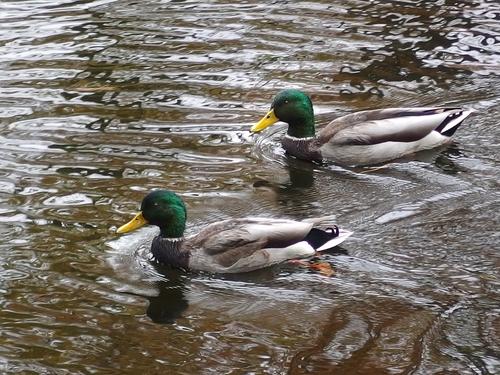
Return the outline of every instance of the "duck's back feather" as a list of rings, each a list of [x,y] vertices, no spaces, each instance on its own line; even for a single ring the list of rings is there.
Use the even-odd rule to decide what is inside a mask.
[[[315,249],[305,239],[315,224],[314,221],[298,221],[282,219],[252,218],[243,218],[218,222],[205,227],[199,234],[189,239],[188,243],[190,248],[191,255],[189,268],[214,272],[246,272],[279,263],[289,259],[313,256]],[[332,247],[341,242],[351,233],[342,239],[329,247]]]
[[[318,135],[320,142],[324,143],[328,142],[337,145],[372,145],[387,142],[415,142],[427,136],[431,131],[435,130],[446,136],[451,136],[464,119],[472,112],[457,108],[391,108],[379,110],[364,111],[338,118],[326,126]],[[439,130],[447,130],[442,132]]]
[[[331,122],[319,133],[314,148],[320,152],[322,158],[333,160],[342,165],[372,165],[399,158],[412,153],[441,146],[450,142],[453,134],[460,125],[473,111],[456,108],[393,108],[389,109],[359,112],[339,118]]]
[[[199,246],[204,248],[209,255],[213,255],[225,250],[230,247],[234,247],[265,240],[267,245],[275,247],[284,247],[302,240],[308,233],[313,226],[311,222],[306,222],[283,219],[253,218],[245,218],[226,220],[214,223],[207,226],[193,238],[193,242]]]

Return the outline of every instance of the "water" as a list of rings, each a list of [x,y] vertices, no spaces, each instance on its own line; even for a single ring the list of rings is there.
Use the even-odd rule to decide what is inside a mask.
[[[500,372],[500,307],[498,257],[499,200],[500,8],[496,1],[243,1],[74,1],[3,1],[0,5],[0,235],[0,373],[47,374],[224,374],[494,374]],[[153,234],[149,229],[119,238],[113,231],[130,218],[146,191],[161,187],[176,190],[188,203],[190,232],[205,222],[250,214],[296,218],[335,213],[339,225],[356,232],[341,248],[324,255],[336,272],[331,278],[289,264],[232,277],[177,272],[152,265],[145,243]],[[380,168],[347,170],[331,165],[320,166],[286,158],[278,143],[285,127],[279,125],[262,135],[250,136],[248,128],[266,112],[275,93],[287,87],[301,88],[312,96],[321,124],[340,114],[380,107],[443,105],[464,106],[479,111],[458,130],[453,146]]]

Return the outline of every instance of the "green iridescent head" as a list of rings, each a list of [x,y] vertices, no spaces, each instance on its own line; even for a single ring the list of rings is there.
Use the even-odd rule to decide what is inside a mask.
[[[252,132],[258,132],[279,121],[285,122],[289,125],[287,133],[288,135],[299,138],[311,137],[315,135],[314,118],[313,106],[310,97],[301,91],[293,89],[287,89],[277,94],[274,99],[269,112],[256,124],[251,129]]]
[[[136,229],[146,224],[157,225],[160,229],[161,237],[176,238],[182,237],[185,229],[186,220],[187,216],[185,204],[179,196],[173,192],[168,190],[157,190],[146,195],[141,204],[141,211],[130,221],[126,224],[120,227],[117,231],[119,233],[125,233]]]

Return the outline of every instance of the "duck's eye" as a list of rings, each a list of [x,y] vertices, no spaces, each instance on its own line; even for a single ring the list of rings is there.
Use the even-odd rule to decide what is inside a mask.
[[[284,100],[284,104],[288,104],[289,102],[289,100]]]

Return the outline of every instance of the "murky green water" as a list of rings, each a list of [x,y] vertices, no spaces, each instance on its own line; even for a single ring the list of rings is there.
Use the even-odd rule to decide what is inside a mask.
[[[494,0],[338,1],[79,1],[0,1],[0,243],[0,373],[36,374],[494,374],[500,372],[499,209],[500,6]],[[339,250],[325,255],[337,273],[330,278],[287,265],[233,277],[179,273],[153,266],[141,241],[151,237],[151,229],[120,238],[113,231],[135,211],[145,192],[162,186],[180,192],[188,205],[190,231],[205,222],[250,214],[296,218],[336,213],[339,224],[356,232]],[[347,170],[332,166],[318,166],[286,158],[278,142],[283,126],[255,138],[248,133],[250,125],[261,117],[276,92],[290,86],[308,91],[325,121],[332,116],[369,108],[434,105],[457,105],[479,110],[456,134],[456,144],[413,161],[393,163],[377,171]]]

